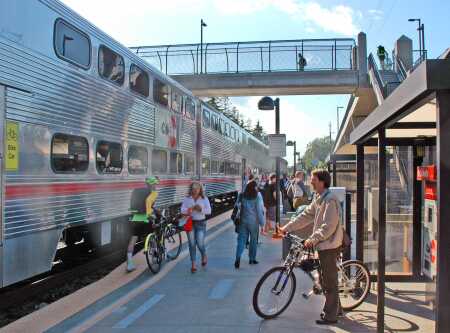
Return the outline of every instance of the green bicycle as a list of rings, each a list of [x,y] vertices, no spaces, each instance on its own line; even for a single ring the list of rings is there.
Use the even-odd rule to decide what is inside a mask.
[[[169,260],[175,260],[179,255],[181,251],[182,245],[181,232],[174,223],[170,222],[164,209],[161,213],[156,215],[150,222],[152,222],[153,232],[147,235],[144,245],[144,252],[148,266],[151,272],[155,274],[159,272],[162,263],[165,258]]]

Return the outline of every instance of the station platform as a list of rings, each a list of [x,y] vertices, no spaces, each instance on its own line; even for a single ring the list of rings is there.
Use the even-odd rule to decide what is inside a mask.
[[[257,257],[260,264],[249,266],[246,251],[241,261],[241,267],[238,271],[233,267],[236,243],[236,235],[228,213],[209,219],[207,237],[208,266],[200,269],[193,275],[190,271],[190,261],[186,245],[177,260],[164,263],[160,272],[154,276],[147,268],[144,256],[139,252],[135,257],[139,269],[129,274],[125,273],[125,265],[120,266],[103,279],[3,328],[0,332],[114,332],[118,331],[137,332],[272,332],[374,332],[376,328],[376,299],[372,294],[366,303],[356,310],[345,315],[336,326],[320,327],[315,324],[321,310],[323,298],[317,295],[305,301],[300,294],[311,287],[311,282],[297,270],[297,292],[290,307],[277,319],[264,321],[253,312],[252,295],[256,283],[265,271],[281,262],[281,241],[262,236]],[[396,293],[387,291],[386,325],[389,332],[400,331],[431,332],[434,326],[432,312],[421,299],[420,285],[390,284],[390,288],[404,291]]]

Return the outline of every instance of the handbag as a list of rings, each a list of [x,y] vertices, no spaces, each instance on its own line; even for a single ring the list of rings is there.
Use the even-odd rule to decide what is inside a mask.
[[[239,194],[238,198],[234,207],[231,215],[231,219],[233,222],[236,228],[236,230],[240,223],[241,213],[241,194]]]
[[[193,227],[192,217],[191,216],[187,216],[181,219],[180,218],[179,226],[183,231],[188,232],[192,231]]]

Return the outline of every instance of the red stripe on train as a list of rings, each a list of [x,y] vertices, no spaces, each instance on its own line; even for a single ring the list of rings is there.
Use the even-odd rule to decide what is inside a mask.
[[[7,185],[5,191],[6,199],[10,199],[22,197],[33,197],[46,195],[50,196],[55,195],[69,195],[120,190],[133,190],[133,189],[145,187],[145,183],[141,181],[136,181],[134,182],[126,182],[104,183],[100,182],[82,183],[65,183],[47,184]],[[163,179],[158,187],[167,186],[189,186],[193,180],[188,179]],[[232,183],[237,181],[237,178],[207,178],[203,179],[203,183]]]

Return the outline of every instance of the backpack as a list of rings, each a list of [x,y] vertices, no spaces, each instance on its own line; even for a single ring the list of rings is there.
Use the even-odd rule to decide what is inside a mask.
[[[240,223],[241,215],[242,198],[242,194],[239,194],[234,207],[231,215],[231,219],[233,222],[235,226],[235,231],[238,232],[238,228]]]
[[[342,252],[349,248],[350,247],[352,243],[352,239],[351,238],[347,232],[342,226],[343,226],[343,214],[341,205],[339,201],[338,200],[339,219],[338,227],[341,226],[343,230],[343,236],[342,243],[340,247],[340,248]],[[325,198],[328,194],[328,193],[332,193],[330,192],[329,191],[326,195]]]

